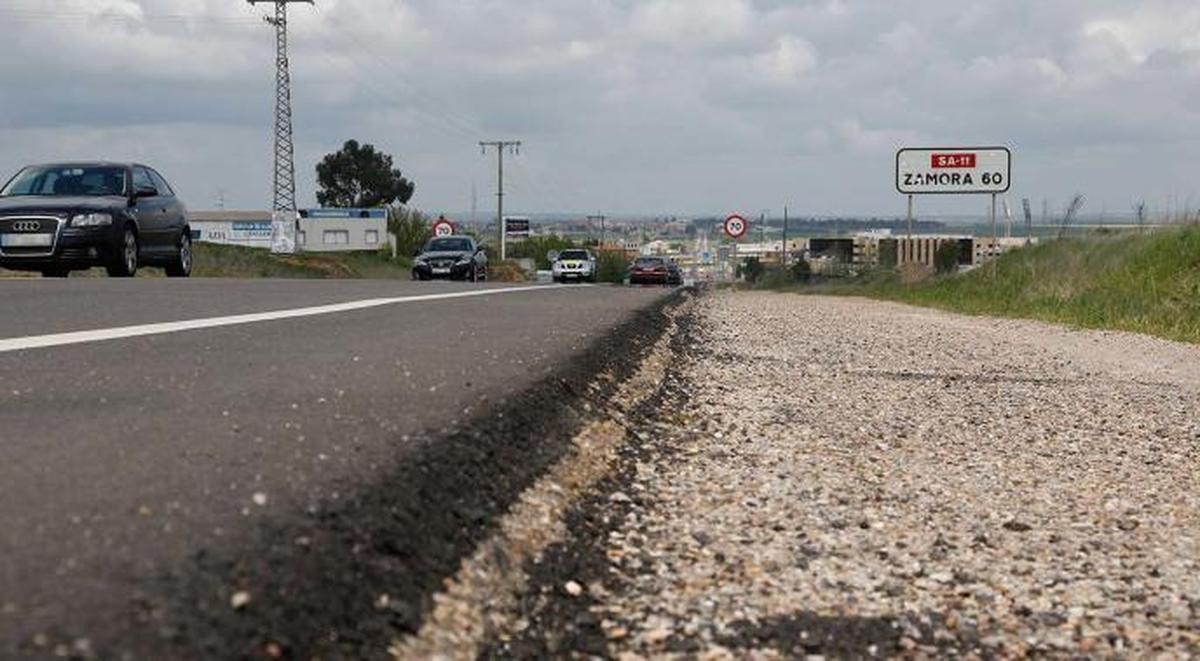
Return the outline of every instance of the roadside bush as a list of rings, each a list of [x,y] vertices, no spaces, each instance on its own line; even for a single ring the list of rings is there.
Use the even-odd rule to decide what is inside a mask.
[[[488,280],[496,282],[525,282],[527,279],[526,274],[516,262],[512,260],[495,260],[488,263]]]
[[[802,257],[797,257],[789,268],[790,273],[792,277],[796,282],[805,283],[810,280],[812,273],[811,265]]]
[[[624,280],[630,263],[624,252],[618,251],[604,251],[597,256],[597,281],[621,284]]]
[[[398,257],[407,259],[427,241],[432,236],[431,221],[427,215],[420,211],[410,207],[393,207],[388,209],[388,232],[396,237]]]
[[[957,272],[961,251],[961,245],[955,240],[941,242],[936,249],[934,255],[935,270],[940,275],[951,274]]]
[[[740,277],[743,277],[748,283],[756,284],[766,271],[764,266],[757,257],[751,257],[746,259],[744,263],[740,265],[739,272]]]
[[[576,242],[557,236],[539,236],[517,241],[511,241],[507,243],[506,256],[513,259],[530,258],[535,260],[537,270],[547,270],[551,268],[551,264],[547,256],[550,251],[560,251],[581,247]]]

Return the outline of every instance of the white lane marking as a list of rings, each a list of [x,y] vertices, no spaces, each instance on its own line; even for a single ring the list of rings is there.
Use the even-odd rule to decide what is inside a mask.
[[[544,290],[572,289],[577,288],[563,285],[538,285],[530,286],[396,297],[367,299],[342,303],[274,311],[121,327],[5,339],[0,339],[0,353],[24,350],[104,341],[195,330],[346,312],[396,304],[466,298]]]

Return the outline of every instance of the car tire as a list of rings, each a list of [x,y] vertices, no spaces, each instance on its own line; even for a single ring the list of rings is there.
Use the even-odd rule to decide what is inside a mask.
[[[191,236],[186,230],[181,235],[179,243],[176,253],[171,262],[166,265],[165,270],[168,277],[177,278],[185,278],[190,276],[192,268],[192,260],[193,258]]]
[[[140,246],[136,233],[132,226],[126,226],[123,233],[122,240],[118,250],[112,257],[106,269],[109,276],[127,278],[135,276],[138,268]]]
[[[58,267],[41,270],[41,274],[43,278],[68,278],[70,271],[70,269]]]

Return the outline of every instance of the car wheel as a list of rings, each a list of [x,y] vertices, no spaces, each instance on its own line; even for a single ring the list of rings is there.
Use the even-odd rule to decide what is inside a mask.
[[[118,250],[106,268],[109,277],[132,277],[136,275],[139,259],[139,245],[137,235],[132,227],[127,226],[124,231],[122,241]]]
[[[192,251],[192,246],[190,234],[185,231],[181,235],[176,254],[171,261],[165,268],[166,273],[168,277],[189,277],[191,273],[193,256]]]

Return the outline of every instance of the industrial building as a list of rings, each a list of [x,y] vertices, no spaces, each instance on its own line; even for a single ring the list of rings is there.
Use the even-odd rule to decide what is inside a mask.
[[[379,250],[389,244],[387,229],[387,209],[308,209],[299,211],[297,222],[297,248],[305,252],[341,252]],[[269,249],[271,245],[271,211],[199,211],[190,213],[189,220],[194,240],[201,242]]]
[[[868,268],[889,268],[918,263],[933,270],[937,249],[948,242],[959,243],[959,268],[969,268],[984,263],[996,256],[1027,243],[1024,237],[999,237],[995,241],[990,237],[978,237],[966,235],[929,235],[897,236],[889,230],[873,230],[842,237],[820,237],[789,239],[786,253],[793,256],[802,256],[812,262],[815,271],[833,274]],[[761,243],[742,243],[737,245],[736,254],[739,260],[753,257],[768,263],[779,261],[783,246],[781,240]]]

